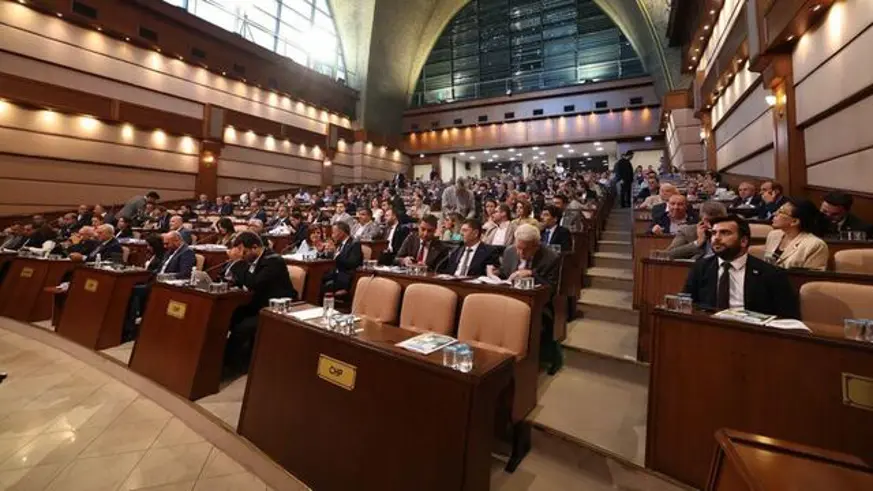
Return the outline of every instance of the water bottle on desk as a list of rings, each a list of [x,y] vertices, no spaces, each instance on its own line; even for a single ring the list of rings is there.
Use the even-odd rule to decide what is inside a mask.
[[[95,261],[95,267],[100,268],[102,264],[102,260],[101,255],[99,252],[96,256]]]
[[[456,360],[457,358],[456,368],[463,373],[467,373],[471,371],[473,367],[473,352],[469,345],[463,344],[457,348]]]
[[[334,312],[335,306],[335,299],[333,293],[325,293],[323,300],[323,317],[327,322],[330,318]]]
[[[197,279],[196,281],[196,279],[195,274],[197,270],[196,266],[192,267],[191,274],[189,277],[189,286],[193,286],[192,287],[196,286]]]

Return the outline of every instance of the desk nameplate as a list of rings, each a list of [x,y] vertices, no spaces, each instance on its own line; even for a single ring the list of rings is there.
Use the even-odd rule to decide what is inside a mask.
[[[29,278],[33,277],[34,269],[29,267],[24,267],[26,268],[22,268],[20,275],[21,278]]]
[[[93,293],[96,292],[99,286],[99,281],[95,279],[91,278],[85,280],[84,289],[87,292]]]
[[[354,390],[356,377],[356,367],[320,353],[318,362],[317,371],[318,377],[328,382],[350,391]]]
[[[843,403],[849,406],[870,411],[873,411],[873,378],[865,377],[849,373],[842,373],[842,383]]]
[[[185,303],[173,300],[170,300],[167,305],[166,314],[171,317],[181,320],[185,318],[187,308],[187,304]]]

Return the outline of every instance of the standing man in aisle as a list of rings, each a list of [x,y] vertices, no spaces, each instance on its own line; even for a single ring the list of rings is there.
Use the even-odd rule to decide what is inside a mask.
[[[634,173],[631,161],[634,155],[633,151],[627,151],[616,163],[614,169],[617,179],[621,183],[620,198],[621,207],[626,208],[631,206],[631,192],[633,176]]]

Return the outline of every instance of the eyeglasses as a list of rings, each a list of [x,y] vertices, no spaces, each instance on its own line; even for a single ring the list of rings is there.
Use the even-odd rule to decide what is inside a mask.
[[[779,208],[775,213],[776,214],[788,217],[789,218],[794,218],[790,211],[787,210],[783,208]]]

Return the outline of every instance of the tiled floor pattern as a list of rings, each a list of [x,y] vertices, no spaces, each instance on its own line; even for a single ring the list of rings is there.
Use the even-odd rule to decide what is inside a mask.
[[[242,491],[267,490],[265,484],[158,405],[114,379],[57,350],[25,337],[0,329],[0,370],[9,372],[9,378],[0,385],[0,489],[23,491],[121,491],[133,490],[168,491]]]

